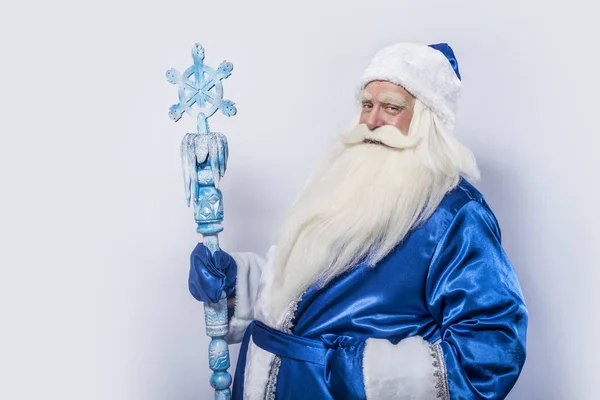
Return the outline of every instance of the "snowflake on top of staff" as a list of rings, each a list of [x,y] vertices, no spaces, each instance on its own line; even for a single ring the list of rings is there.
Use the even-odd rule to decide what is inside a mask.
[[[197,223],[202,224],[209,221],[222,219],[222,212],[217,206],[221,204],[220,193],[214,194],[209,194],[210,186],[218,187],[219,182],[225,173],[228,155],[228,143],[224,134],[209,131],[208,120],[219,109],[228,117],[236,115],[237,109],[232,101],[223,99],[223,86],[221,81],[229,76],[234,68],[231,62],[223,61],[216,70],[204,64],[205,53],[203,47],[197,42],[192,48],[193,65],[182,74],[174,69],[166,70],[167,81],[178,86],[178,95],[180,102],[170,107],[168,116],[176,122],[182,117],[184,113],[197,118],[197,133],[187,133],[182,141],[180,150],[181,154],[185,189],[188,207],[193,200]],[[210,210],[211,218],[207,217],[207,208],[202,206],[207,199],[217,199]]]
[[[194,64],[182,74],[175,69],[169,69],[166,73],[166,77],[169,82],[178,86],[178,95],[180,102],[170,107],[168,116],[176,122],[186,113],[197,118],[198,133],[209,133],[208,120],[219,108],[228,117],[235,115],[237,110],[232,101],[223,99],[223,86],[221,80],[229,77],[233,69],[233,63],[224,60],[216,70],[204,64],[205,53],[204,48],[197,42],[192,49],[192,56]]]

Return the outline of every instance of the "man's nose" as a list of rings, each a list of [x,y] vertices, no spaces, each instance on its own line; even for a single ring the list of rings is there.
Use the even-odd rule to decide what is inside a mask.
[[[381,110],[377,108],[373,108],[369,114],[367,119],[366,124],[369,130],[373,130],[378,128],[384,125],[383,119],[381,114]]]

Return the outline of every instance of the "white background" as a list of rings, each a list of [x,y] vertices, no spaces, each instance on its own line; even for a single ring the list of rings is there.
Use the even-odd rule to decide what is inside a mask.
[[[222,184],[226,218],[220,244],[227,250],[266,251],[278,221],[340,125],[348,123],[355,110],[353,95],[359,76],[378,48],[398,41],[449,42],[457,52],[464,86],[456,133],[475,151],[484,176],[479,185],[500,220],[506,249],[519,276],[530,313],[527,363],[510,399],[597,399],[599,362],[598,263],[598,163],[599,23],[588,1],[390,1],[216,2],[191,1],[1,2],[0,15],[1,176],[0,399],[71,399],[178,400],[211,398],[202,306],[187,293],[188,256],[198,240],[191,211],[185,205],[178,147],[183,134],[195,128],[188,116],[175,125],[167,116],[169,106],[177,102],[176,89],[163,76],[168,68],[184,69],[191,65],[190,47],[198,40],[206,49],[206,62],[216,67],[224,58],[234,63],[234,73],[225,82],[225,96],[237,103],[239,114],[229,120],[220,114],[212,119],[212,127],[227,134],[230,144],[230,165]]]

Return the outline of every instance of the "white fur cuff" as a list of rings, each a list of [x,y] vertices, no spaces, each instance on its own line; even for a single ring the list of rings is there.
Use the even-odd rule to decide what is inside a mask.
[[[257,294],[262,269],[265,263],[264,258],[254,253],[244,252],[246,253],[230,253],[237,265],[236,295],[234,313],[229,323],[229,332],[226,339],[229,344],[238,343],[242,341],[246,329],[254,317],[253,309]]]
[[[405,399],[418,400],[449,399],[446,371],[440,346],[430,344],[418,336],[403,339],[396,346],[385,339],[368,339],[364,350],[363,369],[365,391],[368,399]]]

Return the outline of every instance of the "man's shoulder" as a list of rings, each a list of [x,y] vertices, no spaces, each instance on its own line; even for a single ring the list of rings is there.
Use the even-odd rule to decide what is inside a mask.
[[[469,215],[484,219],[490,222],[499,231],[498,222],[483,194],[468,181],[464,178],[460,178],[460,180],[456,187],[447,193],[428,222],[429,227],[436,229],[441,236],[459,214],[464,216]]]
[[[408,248],[419,248],[418,252],[423,252],[424,248],[428,248],[433,253],[441,240],[445,238],[451,226],[455,226],[459,225],[462,229],[471,229],[474,223],[485,220],[488,225],[493,226],[494,231],[497,231],[499,236],[499,229],[497,222],[486,201],[484,195],[469,182],[465,179],[461,178],[458,184],[446,194],[432,215],[421,225],[414,230],[404,242],[404,245],[398,247],[396,251],[402,251]],[[424,245],[424,243],[429,243],[429,245]]]
[[[482,193],[466,179],[461,178],[457,186],[446,194],[432,217],[433,223],[438,225],[440,237],[453,222],[457,218],[461,218],[457,223],[463,224],[469,221],[486,221],[496,231],[498,236],[500,236],[500,228],[497,219]]]
[[[491,213],[491,209],[483,194],[468,181],[464,178],[461,178],[459,182],[455,188],[446,194],[439,206],[439,211],[445,212],[453,216],[457,214],[463,207],[469,203],[476,204],[477,207],[482,206]]]

